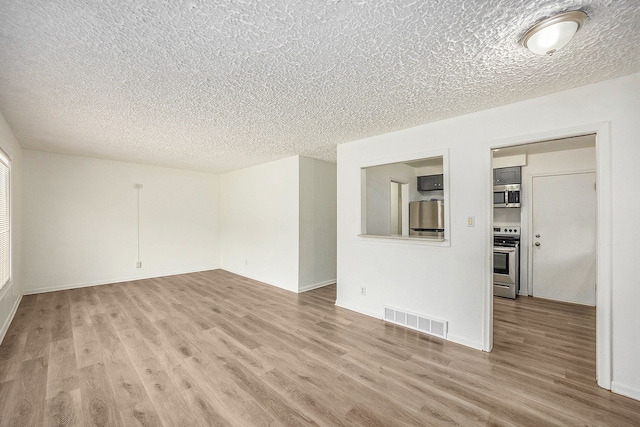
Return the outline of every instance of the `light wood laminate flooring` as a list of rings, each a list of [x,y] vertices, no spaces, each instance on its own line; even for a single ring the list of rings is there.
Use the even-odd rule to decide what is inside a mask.
[[[0,426],[137,426],[251,426],[255,425],[326,426],[357,425],[366,426],[493,425],[516,426],[640,426],[640,402],[597,388],[595,381],[595,309],[529,298],[516,301],[495,298],[494,352],[485,353],[335,307],[335,285],[297,295],[220,270],[25,296],[0,348]]]

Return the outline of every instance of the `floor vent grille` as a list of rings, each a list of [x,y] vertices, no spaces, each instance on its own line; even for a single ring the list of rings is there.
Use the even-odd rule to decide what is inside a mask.
[[[391,307],[385,306],[384,309],[384,320],[388,322],[400,325],[412,329],[447,339],[447,321],[428,317],[423,315],[416,314]]]

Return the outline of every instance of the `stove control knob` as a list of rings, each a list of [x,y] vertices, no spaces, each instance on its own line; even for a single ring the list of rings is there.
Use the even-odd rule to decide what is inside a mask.
[[[540,234],[536,234],[535,236],[536,238],[540,238]]]
[[[541,245],[540,242],[535,242],[535,246],[540,246]]]

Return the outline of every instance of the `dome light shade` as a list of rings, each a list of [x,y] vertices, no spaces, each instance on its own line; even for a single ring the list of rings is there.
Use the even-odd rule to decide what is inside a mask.
[[[527,31],[523,36],[521,40],[522,44],[535,54],[540,55],[551,55],[564,46],[573,38],[575,34],[581,27],[587,16],[584,12],[578,10],[561,13],[548,18],[536,24]]]

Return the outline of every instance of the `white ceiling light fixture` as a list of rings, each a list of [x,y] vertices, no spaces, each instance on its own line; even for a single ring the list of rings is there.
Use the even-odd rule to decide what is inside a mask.
[[[569,43],[576,33],[581,27],[587,17],[587,13],[578,10],[561,13],[551,17],[547,18],[531,27],[522,37],[521,43],[533,53],[539,55],[551,55]]]

